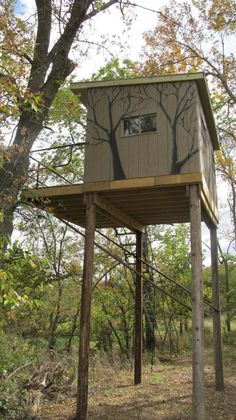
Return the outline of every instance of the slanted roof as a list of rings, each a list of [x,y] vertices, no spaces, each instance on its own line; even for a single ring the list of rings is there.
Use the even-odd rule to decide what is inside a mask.
[[[92,88],[101,88],[139,85],[146,84],[161,83],[176,82],[195,81],[197,86],[203,110],[205,115],[208,128],[214,150],[219,150],[219,145],[218,136],[216,128],[215,121],[211,104],[207,83],[203,72],[194,73],[178,74],[159,76],[134,78],[120,79],[97,81],[83,82],[73,83],[69,86],[74,94],[80,94],[82,103],[86,106],[87,102],[88,94],[88,90]]]

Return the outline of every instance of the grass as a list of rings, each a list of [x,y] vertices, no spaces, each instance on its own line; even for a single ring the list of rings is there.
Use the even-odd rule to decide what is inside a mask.
[[[135,419],[150,420],[155,419],[166,420],[191,419],[192,393],[192,383],[191,360],[190,356],[180,357],[169,364],[158,363],[154,366],[146,365],[143,369],[143,380],[141,385],[133,386],[133,372],[129,369],[120,369],[120,365],[110,365],[100,363],[97,367],[96,380],[89,389],[89,419],[104,420],[130,420]],[[208,352],[205,370],[206,414],[206,419],[231,420],[236,420],[236,366],[232,366],[230,356],[226,362],[225,367],[226,385],[224,393],[215,392],[214,386],[213,356]],[[67,396],[63,395],[56,401],[44,403],[37,419],[62,419],[70,419],[75,407],[75,395],[76,391],[74,388],[74,395]]]

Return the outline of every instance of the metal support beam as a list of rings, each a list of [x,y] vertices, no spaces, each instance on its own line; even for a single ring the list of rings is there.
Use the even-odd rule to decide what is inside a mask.
[[[78,375],[78,389],[77,406],[76,419],[81,420],[86,420],[87,418],[88,383],[89,356],[90,321],[91,311],[92,280],[93,276],[94,246],[95,228],[96,213],[95,212],[95,206],[93,202],[93,193],[88,193],[86,197],[86,228],[84,250],[83,282],[82,284],[81,303],[80,326],[79,360]]]
[[[135,335],[134,358],[134,384],[136,385],[141,383],[142,377],[142,335],[143,301],[143,291],[142,268],[142,263],[141,259],[143,258],[143,234],[140,232],[136,232],[136,267],[135,290]]]
[[[215,386],[216,390],[220,391],[224,391],[224,384],[223,361],[222,347],[221,328],[220,300],[219,295],[219,287],[218,264],[218,250],[217,235],[217,231],[216,227],[212,225],[210,228],[211,246],[211,257],[212,279],[212,284],[213,306],[218,310],[213,310],[213,328],[214,346],[215,368]]]
[[[190,212],[191,234],[191,256],[192,278],[192,298],[193,302],[192,315],[193,355],[192,364],[193,386],[193,397],[192,420],[205,420],[204,383],[204,354],[203,331],[203,291],[202,268],[201,232],[201,204],[199,194],[199,190],[197,185],[190,185]]]

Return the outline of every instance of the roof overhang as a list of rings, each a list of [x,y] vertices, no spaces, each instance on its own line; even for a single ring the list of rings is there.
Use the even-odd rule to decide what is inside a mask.
[[[214,150],[219,150],[219,144],[217,131],[214,117],[210,99],[209,92],[204,72],[199,72],[197,73],[190,73],[167,75],[162,76],[144,77],[134,78],[94,81],[73,83],[69,86],[73,93],[80,96],[82,102],[85,106],[87,105],[88,91],[89,89],[100,88],[128,86],[147,84],[159,83],[195,81],[198,89],[199,95],[207,123],[209,132],[213,146]]]

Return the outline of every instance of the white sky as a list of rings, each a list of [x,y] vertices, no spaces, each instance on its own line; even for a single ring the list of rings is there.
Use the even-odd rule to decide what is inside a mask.
[[[128,58],[132,60],[138,60],[143,42],[142,34],[146,31],[153,29],[156,23],[157,17],[156,13],[139,8],[133,8],[130,16],[133,22],[128,30],[124,22],[122,22],[120,10],[113,6],[109,11],[96,17],[92,23],[92,29],[90,32],[89,40],[96,42],[99,37],[105,35],[106,42],[111,46],[109,49],[114,56],[119,56],[121,59]],[[107,51],[102,49],[98,52],[96,48],[93,48],[89,53],[88,57],[83,60],[76,72],[78,79],[89,78],[90,75],[98,70],[105,62],[109,61],[112,57]],[[166,4],[168,0],[137,0],[135,3],[150,9],[158,11],[162,5]],[[113,41],[115,45],[111,45]],[[126,11],[126,17],[128,14]]]

